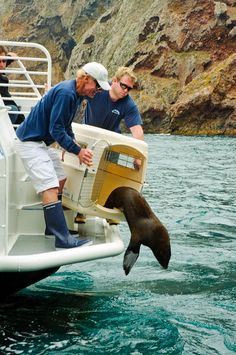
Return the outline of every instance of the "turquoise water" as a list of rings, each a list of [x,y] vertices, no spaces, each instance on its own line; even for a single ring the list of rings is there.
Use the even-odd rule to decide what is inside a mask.
[[[172,256],[168,270],[162,270],[149,249],[142,247],[140,256],[127,278],[122,269],[123,254],[113,258],[84,263],[61,268],[56,274],[22,291],[0,306],[0,354],[136,354],[197,354],[201,355],[216,354],[228,355],[236,353],[236,282],[235,254],[236,220],[236,140],[232,138],[208,137],[180,137],[160,135],[147,135],[146,140],[149,144],[149,162],[147,180],[143,193],[153,210],[168,229],[171,238]],[[129,238],[129,230],[124,222],[121,226],[121,233],[127,246]]]

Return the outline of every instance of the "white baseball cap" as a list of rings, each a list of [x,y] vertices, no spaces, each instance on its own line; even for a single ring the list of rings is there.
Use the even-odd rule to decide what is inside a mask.
[[[96,80],[103,90],[110,90],[111,88],[110,84],[108,82],[108,74],[107,70],[102,64],[95,62],[92,62],[85,64],[82,69],[94,79]]]

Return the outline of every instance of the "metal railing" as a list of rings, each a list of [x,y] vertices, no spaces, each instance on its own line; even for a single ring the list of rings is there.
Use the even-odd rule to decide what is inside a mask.
[[[0,46],[6,47],[9,52],[15,52],[17,56],[2,56],[0,53],[1,59],[10,60],[13,62],[3,70],[0,70],[0,75],[2,74],[6,75],[9,80],[9,83],[4,83],[0,81],[0,92],[2,87],[7,87],[11,97],[1,95],[6,106],[7,106],[7,102],[13,100],[17,105],[19,109],[18,111],[10,110],[11,114],[22,114],[27,116],[31,109],[43,95],[45,92],[45,88],[51,88],[51,65],[52,67],[51,57],[47,49],[43,46],[36,43],[24,42],[6,41],[0,40]],[[24,53],[21,55],[17,53],[17,52]]]

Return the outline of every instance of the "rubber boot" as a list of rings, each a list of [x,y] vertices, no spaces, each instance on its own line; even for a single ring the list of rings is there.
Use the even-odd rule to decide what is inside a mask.
[[[45,233],[44,233],[46,238],[50,239],[55,237],[54,234],[50,233],[49,229],[46,223]],[[79,237],[78,231],[72,230],[69,229],[69,233],[74,236],[77,237]],[[62,201],[62,193],[58,193],[58,200],[61,201]]]
[[[58,249],[70,248],[79,247],[83,245],[88,245],[92,244],[90,240],[85,239],[81,240],[77,240],[75,237],[70,234],[66,224],[66,222],[61,203],[61,200],[53,203],[49,204],[43,206],[45,222],[48,230],[51,234],[55,235],[55,247]]]
[[[47,225],[46,224],[45,233],[45,238],[46,238],[50,239],[55,237],[54,234],[51,233]],[[68,228],[69,233],[75,237],[79,237],[79,235],[78,231],[73,230],[69,229]]]
[[[50,231],[47,225],[46,224],[45,233],[45,238],[51,239],[55,237],[55,235],[50,232]],[[68,228],[69,233],[75,237],[79,237],[79,235],[78,231],[73,230],[69,229]]]

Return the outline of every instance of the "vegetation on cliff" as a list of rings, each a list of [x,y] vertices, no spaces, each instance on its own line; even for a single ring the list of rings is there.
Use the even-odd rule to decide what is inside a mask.
[[[53,62],[53,79],[54,83],[65,78],[73,77],[77,69],[86,62],[94,60],[99,61],[108,67],[111,77],[119,65],[130,65],[139,76],[139,87],[131,93],[139,105],[144,122],[145,131],[178,134],[219,134],[236,135],[236,94],[235,90],[236,16],[236,0],[215,1],[211,0],[188,1],[174,0],[115,0],[82,0],[55,0],[51,2],[31,0],[7,0],[1,3],[1,38],[11,40],[34,41],[46,46],[52,54]]]

